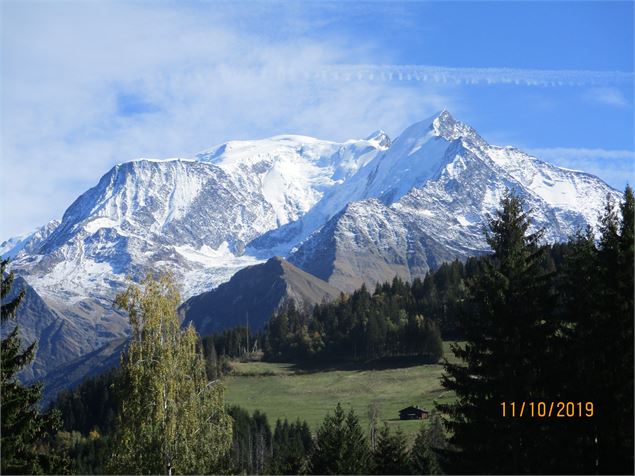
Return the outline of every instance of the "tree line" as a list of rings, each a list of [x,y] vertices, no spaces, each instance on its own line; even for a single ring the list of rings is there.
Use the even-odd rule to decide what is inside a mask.
[[[446,447],[446,438],[441,419],[437,413],[433,413],[428,424],[422,424],[413,442],[409,442],[401,430],[391,431],[387,425],[377,428],[379,424],[375,417],[370,424],[376,428],[375,437],[371,438],[361,426],[358,416],[351,410],[347,413],[339,403],[332,413],[327,414],[317,431],[312,433],[306,421],[277,420],[272,428],[265,413],[257,410],[251,413],[238,406],[227,407],[227,413],[232,419],[232,439],[228,450],[218,463],[217,472],[228,474],[441,474],[441,467],[436,452]],[[72,474],[109,474],[114,473],[111,462],[114,446],[118,444],[112,426],[83,426],[84,432],[65,426],[78,421],[71,406],[64,405],[60,407],[64,423],[52,442],[51,450],[67,456],[69,464],[67,470]],[[91,393],[83,383],[84,389],[76,388],[74,392],[87,396]],[[112,373],[102,377],[103,381],[112,380],[116,374]],[[72,401],[66,396],[65,402]]]
[[[369,438],[360,423],[359,418],[352,409],[346,412],[338,402],[332,413],[326,415],[313,435],[305,421],[277,421],[272,431],[265,414],[257,410],[251,414],[240,407],[231,407],[228,412],[233,418],[233,441],[223,471],[232,474],[345,474],[442,474],[436,452],[446,447],[446,437],[439,414],[434,413],[426,426],[422,423],[413,443],[409,443],[400,429],[393,431],[385,424],[379,430],[374,441]]]
[[[262,342],[265,360],[292,362],[311,360],[355,361],[397,356],[420,356],[422,362],[435,363],[442,357],[442,338],[449,340],[462,340],[466,335],[460,318],[471,313],[470,283],[483,273],[489,260],[486,255],[444,263],[436,270],[427,274],[424,279],[417,278],[411,283],[405,282],[398,277],[389,282],[378,285],[372,294],[364,285],[350,295],[343,294],[334,302],[317,304],[311,308],[299,308],[293,301],[284,303],[268,322],[264,330],[252,338]],[[568,244],[544,245],[536,264],[541,273],[552,273],[561,266]],[[239,335],[245,335],[244,328],[238,328]]]
[[[396,277],[392,283],[381,286],[372,294],[363,286],[351,295],[341,295],[339,301],[315,305],[310,312],[299,308],[292,302],[287,303],[271,317],[264,330],[263,341],[264,359],[274,361],[299,361],[315,359],[345,361],[368,360],[396,356],[420,356],[423,362],[436,363],[442,355],[441,333],[438,324],[433,320],[418,313],[408,312],[404,300],[411,298],[410,286]]]
[[[246,359],[252,354],[253,350],[261,348],[258,343],[261,338],[260,334],[253,335],[247,326],[238,326],[233,328],[223,330],[201,338],[201,349],[205,359],[208,378],[212,379],[219,378],[231,371],[230,361],[235,360]]]

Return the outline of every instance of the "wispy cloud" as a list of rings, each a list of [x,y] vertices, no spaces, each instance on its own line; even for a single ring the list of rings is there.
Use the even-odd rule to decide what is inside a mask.
[[[589,90],[585,96],[586,99],[592,102],[605,105],[622,108],[627,107],[629,103],[622,91],[614,87],[602,87]]]
[[[339,36],[337,27],[322,35],[344,7],[326,1],[325,8],[338,10],[327,16],[294,15],[295,8],[272,7],[269,2],[246,2],[238,8],[231,2],[214,3],[30,2],[2,2],[0,116],[3,120],[0,141],[0,192],[1,222],[0,239],[28,230],[53,218],[59,218],[66,207],[114,164],[140,157],[160,158],[192,155],[198,151],[229,139],[264,137],[280,133],[300,133],[335,140],[362,137],[381,127],[394,136],[409,124],[445,107],[460,117],[467,106],[459,91],[463,85],[576,86],[607,88],[632,84],[633,73],[614,71],[553,71],[500,68],[454,68],[423,65],[374,64],[391,58],[378,36],[376,44],[368,44],[354,36]],[[377,18],[377,12],[359,3],[345,6]],[[318,34],[306,34],[319,23]]]
[[[1,139],[2,172],[0,178],[1,225],[0,238],[26,231],[62,214],[65,208],[114,164],[140,157],[160,158],[189,155],[226,140],[264,137],[280,133],[297,133],[338,140],[364,136],[380,127],[395,135],[406,125],[443,108],[456,105],[432,86],[426,89],[364,81],[349,83],[319,80],[297,80],[294,72],[318,71],[321,65],[341,63],[371,56],[361,43],[352,47],[337,36],[320,42],[301,37],[292,43],[242,29],[239,21],[229,21],[228,13],[210,8],[203,19],[197,10],[171,8],[164,4],[80,3],[54,3],[9,3],[3,6],[2,42]],[[294,74],[280,78],[279,70]]]

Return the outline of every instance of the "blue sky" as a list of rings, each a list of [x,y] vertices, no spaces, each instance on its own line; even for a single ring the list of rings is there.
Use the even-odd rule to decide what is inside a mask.
[[[633,63],[633,2],[415,2],[261,2],[3,2],[1,6],[1,142],[0,196],[2,216],[1,240],[62,216],[64,209],[114,164],[140,157],[185,157],[229,139],[259,138],[282,133],[296,133],[336,140],[365,136],[380,127],[394,137],[406,126],[445,107],[458,119],[472,124],[489,142],[519,147],[555,164],[596,173],[617,189],[634,180]],[[408,80],[405,71],[421,78]]]

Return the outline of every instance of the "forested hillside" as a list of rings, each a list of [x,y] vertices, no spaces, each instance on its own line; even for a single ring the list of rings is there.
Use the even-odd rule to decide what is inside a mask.
[[[371,360],[379,358],[401,356],[420,356],[422,362],[437,362],[442,355],[441,340],[462,340],[466,334],[460,320],[469,319],[474,303],[469,299],[471,283],[483,273],[490,261],[489,256],[468,258],[465,262],[457,260],[443,264],[435,271],[428,274],[423,280],[418,278],[409,284],[396,276],[392,282],[378,285],[372,294],[364,285],[350,295],[342,294],[336,302],[315,305],[312,309],[298,308],[292,301],[273,315],[261,337],[265,359],[276,361],[301,361],[315,359],[337,361]],[[549,275],[559,270],[563,262],[563,256],[572,244],[556,244],[541,247],[536,263],[542,274]]]

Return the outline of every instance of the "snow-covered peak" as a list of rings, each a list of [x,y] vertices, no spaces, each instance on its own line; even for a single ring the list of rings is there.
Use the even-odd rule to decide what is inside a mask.
[[[465,126],[455,120],[448,110],[444,109],[424,119],[412,124],[402,131],[397,140],[405,140],[415,138],[420,138],[431,134],[438,137],[442,137],[451,140],[458,138],[458,128]]]
[[[595,204],[602,203],[606,198],[607,194],[614,194],[616,199],[618,194],[596,177],[590,174],[558,167],[540,160],[512,147],[505,147],[489,146],[486,151],[495,164],[520,183],[527,189],[553,207],[578,211],[590,225],[596,223],[598,213]]]
[[[380,129],[374,132],[368,136],[365,140],[377,145],[377,148],[380,148],[384,150],[390,147],[392,142],[390,138],[386,132]]]
[[[1,243],[0,244],[0,257],[3,259],[13,259],[17,254],[23,248],[26,241],[31,237],[32,233],[26,233],[9,238]]]
[[[15,237],[10,238],[0,244],[0,256],[3,259],[14,259],[22,253],[31,253],[36,252],[38,247],[53,233],[60,223],[58,220],[51,220],[51,221],[30,233],[23,234]]]
[[[278,246],[280,250],[288,250],[298,241],[307,237],[349,203],[375,197],[385,203],[392,203],[407,193],[414,187],[421,187],[429,180],[437,176],[448,162],[452,160],[453,155],[447,153],[456,145],[453,141],[442,136],[437,128],[445,126],[450,127],[454,122],[448,112],[444,111],[414,124],[405,129],[390,145],[375,155],[372,160],[365,164],[339,187],[334,187],[297,223],[292,223],[273,232],[251,244],[256,248]],[[370,136],[369,142],[375,137],[382,137],[386,134],[379,131]]]
[[[182,217],[212,174],[204,165],[176,159],[163,161],[145,160],[137,160],[116,165],[101,178],[98,184],[80,196],[65,212],[61,223],[47,244],[48,249],[61,245],[72,236],[81,232],[93,234],[102,228],[112,228],[122,235],[134,235],[149,236],[160,231],[167,224]]]
[[[393,141],[390,147],[365,168],[366,176],[362,178],[363,170],[358,180],[365,183],[363,194],[354,199],[377,197],[383,201],[389,203],[398,199],[414,187],[422,186],[429,180],[435,177],[448,160],[446,153],[458,137],[454,137],[454,131],[459,132],[459,127],[447,111],[443,111],[408,127]]]
[[[487,142],[478,134],[476,130],[469,125],[465,123],[455,120],[451,114],[447,110],[443,110],[433,121],[432,127],[436,135],[444,138],[449,141],[461,140],[468,147],[483,147],[487,146]]]
[[[433,126],[437,129],[452,127],[456,124],[456,120],[454,118],[447,109],[444,109],[436,114],[435,115],[433,121]]]
[[[301,157],[309,162],[319,162],[321,158],[332,156],[340,145],[330,141],[323,141],[309,137],[296,135],[280,135],[264,139],[252,140],[236,140],[227,142],[197,154],[196,158],[201,161],[212,163],[216,165],[228,167],[255,164],[267,158],[274,158],[280,156],[293,155],[297,158]]]
[[[347,141],[343,143],[321,140],[306,136],[292,135],[281,135],[259,140],[231,141],[198,154],[197,160],[214,165],[241,182],[261,191],[264,198],[274,209],[277,227],[299,218],[310,210],[323,196],[330,189],[342,183],[368,163],[380,152],[388,148],[389,140],[385,134],[381,133],[368,139]]]
[[[388,147],[390,140],[382,130],[378,134],[362,140],[352,140],[342,143],[317,139],[312,137],[297,135],[280,135],[264,139],[235,141],[230,141],[202,152],[196,155],[197,160],[214,164],[226,171],[244,170],[261,174],[272,168],[283,167],[293,174],[293,168],[301,174],[313,176],[326,182],[331,179],[345,178],[356,171],[363,165],[378,151]]]

